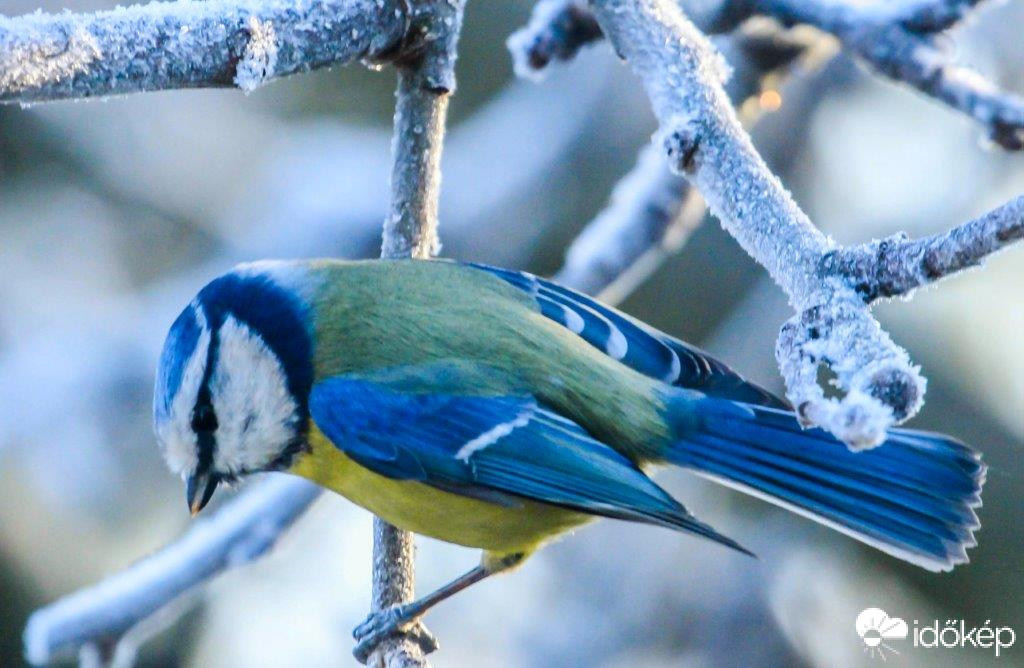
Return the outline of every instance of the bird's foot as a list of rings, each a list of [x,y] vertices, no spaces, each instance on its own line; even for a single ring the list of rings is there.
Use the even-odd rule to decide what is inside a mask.
[[[352,653],[359,662],[365,664],[378,644],[387,637],[402,634],[420,646],[425,655],[437,650],[439,645],[434,635],[415,617],[410,612],[406,606],[398,605],[379,612],[372,613],[353,630],[353,637],[358,641]]]

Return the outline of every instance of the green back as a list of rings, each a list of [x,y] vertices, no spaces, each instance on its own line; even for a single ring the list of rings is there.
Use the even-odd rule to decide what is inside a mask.
[[[401,260],[348,262],[320,261],[311,265],[311,271],[322,275],[314,300],[317,379],[349,373],[402,385],[406,390],[474,395],[531,393],[544,404],[580,424],[596,437],[637,460],[654,458],[670,437],[663,415],[665,409],[658,381],[646,377],[603,354],[563,327],[543,317],[529,295],[486,273],[451,262]]]

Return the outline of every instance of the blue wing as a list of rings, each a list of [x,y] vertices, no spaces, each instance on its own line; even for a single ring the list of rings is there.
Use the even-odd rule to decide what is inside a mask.
[[[754,404],[790,410],[789,404],[766,390],[747,381],[727,366],[700,349],[679,341],[585,295],[524,272],[507,270],[469,262],[470,267],[487,272],[528,293],[535,299],[543,315],[569,329],[595,347],[639,372],[677,386],[700,391],[711,396]]]
[[[691,532],[745,552],[739,545],[698,520],[622,455],[591,437],[578,425],[548,410],[528,396],[467,396],[399,391],[383,383],[348,377],[334,377],[314,385],[310,399],[311,415],[321,431],[343,452],[361,465],[389,478],[418,481],[453,493],[499,503],[527,498],[590,514],[649,523]]]

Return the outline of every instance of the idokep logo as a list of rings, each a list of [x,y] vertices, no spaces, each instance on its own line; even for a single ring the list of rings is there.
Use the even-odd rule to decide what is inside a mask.
[[[993,649],[996,657],[1000,656],[1001,651],[1013,646],[1016,636],[1014,629],[1007,626],[1002,627],[992,626],[990,620],[986,620],[984,624],[977,627],[967,626],[965,620],[947,620],[943,623],[937,620],[921,626],[914,619],[914,646],[925,648],[972,648]]]
[[[864,644],[863,651],[873,658],[877,657],[886,660],[886,653],[900,654],[888,641],[905,639],[908,634],[908,627],[905,621],[899,618],[890,617],[884,610],[877,608],[867,608],[858,615],[855,624],[856,629]]]
[[[1014,629],[1008,626],[993,626],[989,619],[981,626],[968,626],[965,620],[952,620],[925,622],[913,620],[912,647],[927,649],[969,649],[976,648],[994,651],[995,657],[1000,657],[1002,652],[1015,644],[1016,636]],[[894,646],[907,639],[911,632],[904,620],[887,614],[884,610],[877,608],[867,608],[857,616],[855,627],[864,644],[863,651],[873,658],[887,659],[887,655],[896,655],[900,653]]]

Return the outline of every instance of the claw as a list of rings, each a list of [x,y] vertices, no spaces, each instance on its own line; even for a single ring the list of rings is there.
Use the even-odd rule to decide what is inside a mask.
[[[423,623],[418,620],[409,628],[405,632],[415,643],[419,645],[424,654],[429,654],[435,651],[440,647],[439,642],[436,637],[429,631]]]
[[[439,645],[437,640],[417,618],[411,617],[409,611],[403,606],[395,606],[385,610],[371,614],[353,630],[353,637],[358,641],[352,653],[359,662],[365,664],[379,643],[389,636],[400,634],[404,635],[420,646],[425,655],[435,651]]]

